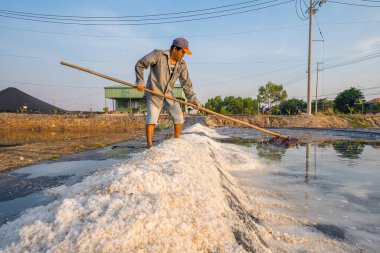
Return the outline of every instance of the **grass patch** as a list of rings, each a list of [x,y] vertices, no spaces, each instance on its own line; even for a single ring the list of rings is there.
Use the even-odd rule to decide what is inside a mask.
[[[350,127],[357,128],[370,128],[371,126],[370,122],[364,117],[360,115],[353,115],[351,116],[346,116],[342,117],[349,121]]]

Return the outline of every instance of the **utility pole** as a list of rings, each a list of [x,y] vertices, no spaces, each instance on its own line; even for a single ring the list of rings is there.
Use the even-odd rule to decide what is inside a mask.
[[[312,72],[311,68],[312,64],[312,18],[314,10],[313,4],[313,0],[310,0],[309,17],[309,40],[308,59],[308,78],[307,97],[307,115],[311,115],[311,90]]]
[[[318,111],[317,107],[318,93],[318,84],[319,68],[319,64],[321,63],[317,62],[317,67],[316,72],[317,70],[316,85],[315,100],[315,113],[316,115]]]
[[[311,115],[311,92],[312,72],[312,68],[311,70],[312,64],[312,19],[313,15],[317,12],[319,8],[315,6],[317,6],[317,4],[320,8],[326,1],[327,0],[319,0],[313,1],[315,0],[310,0],[310,6],[308,10],[309,14],[309,40],[308,61],[308,77],[307,98],[307,115]]]

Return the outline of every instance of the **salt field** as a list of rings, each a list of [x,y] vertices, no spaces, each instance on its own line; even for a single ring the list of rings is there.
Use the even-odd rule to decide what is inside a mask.
[[[302,131],[295,133],[304,137],[309,135],[321,139],[327,136],[334,142],[317,143],[311,140],[289,150],[278,149],[258,140],[262,138],[253,131],[242,128],[210,128],[197,124],[185,129],[181,139],[162,139],[150,150],[133,147],[105,148],[53,162],[49,162],[26,167],[1,176],[2,182],[9,183],[0,185],[2,196],[0,203],[0,252],[359,252],[375,252],[380,242],[379,172],[378,133],[322,133]],[[367,138],[372,142],[358,142],[357,138]]]

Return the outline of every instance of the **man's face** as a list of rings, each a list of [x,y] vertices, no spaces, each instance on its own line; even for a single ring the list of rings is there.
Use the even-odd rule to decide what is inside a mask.
[[[173,50],[173,55],[176,61],[179,61],[184,57],[185,53],[183,49],[179,49],[175,48]]]

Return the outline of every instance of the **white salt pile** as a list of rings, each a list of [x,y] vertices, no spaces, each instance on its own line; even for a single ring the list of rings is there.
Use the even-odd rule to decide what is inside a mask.
[[[219,143],[210,138],[226,138],[210,128],[197,124],[187,129],[181,139],[169,139],[149,150],[135,154],[132,158],[113,168],[105,169],[87,177],[84,181],[71,186],[62,186],[46,190],[46,194],[57,197],[53,203],[28,210],[17,219],[0,227],[0,252],[244,252],[358,252],[357,248],[350,243],[331,238],[318,231],[318,226],[324,228],[324,224],[312,224],[305,218],[292,217],[288,210],[295,208],[279,194],[265,189],[256,188],[253,181],[239,181],[239,185],[229,173],[245,173],[252,178],[269,169],[258,163],[251,149],[230,144]]]
[[[135,155],[120,166],[102,171],[88,177],[82,182],[69,187],[63,186],[47,190],[46,194],[56,196],[56,200],[48,205],[27,210],[21,217],[0,227],[0,252],[247,252],[270,252],[266,242],[268,234],[265,229],[257,224],[252,216],[246,211],[243,193],[235,187],[234,180],[226,171],[238,167],[253,170],[253,159],[229,145],[218,143],[207,137],[194,134],[185,134],[179,140],[173,139],[167,140],[151,149]],[[201,131],[206,135],[218,136],[213,130],[197,125],[187,131]]]

